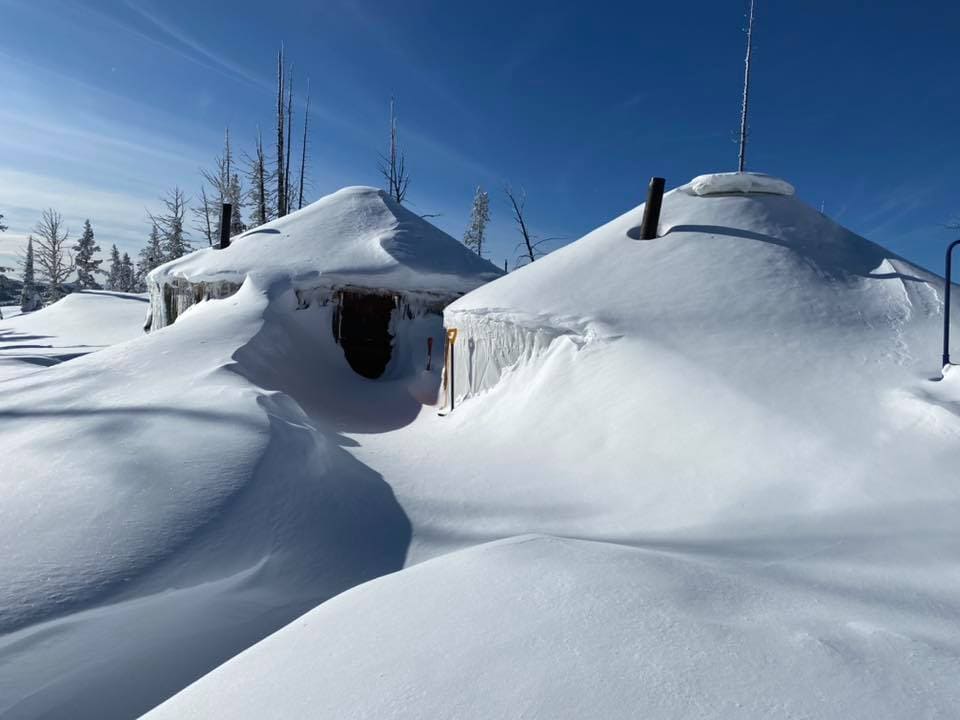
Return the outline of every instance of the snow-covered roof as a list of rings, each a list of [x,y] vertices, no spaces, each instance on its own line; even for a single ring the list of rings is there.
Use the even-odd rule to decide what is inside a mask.
[[[693,179],[684,187],[697,195],[705,195],[729,193],[766,193],[790,196],[794,195],[795,189],[791,184],[781,179],[760,173],[748,172],[728,172],[701,175]]]
[[[466,292],[500,275],[498,268],[467,249],[452,237],[392,200],[383,191],[368,187],[347,187],[320,199],[301,210],[248,231],[234,238],[225,250],[204,249],[162,265],[151,273],[151,279],[160,283],[176,277],[194,282],[230,281],[240,283],[250,273],[266,280],[288,279],[296,286],[346,285],[404,291],[451,293]]]
[[[794,324],[839,327],[852,318],[878,318],[878,327],[893,313],[907,312],[910,300],[922,306],[937,301],[926,284],[909,280],[936,281],[934,276],[881,247],[849,231],[783,189],[791,185],[774,177],[730,174],[726,176],[702,176],[665,194],[657,239],[639,240],[644,205],[638,206],[574,242],[457,300],[446,309],[448,326],[463,314],[478,315],[536,328],[591,325],[597,333],[615,335],[634,331],[683,334],[699,328],[711,334],[719,327],[764,332]],[[725,178],[751,188],[749,192],[705,192],[704,188],[731,187]],[[906,280],[898,292],[890,281]]]

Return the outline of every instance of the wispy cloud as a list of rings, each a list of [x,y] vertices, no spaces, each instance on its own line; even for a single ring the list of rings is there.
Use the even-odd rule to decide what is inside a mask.
[[[77,5],[76,10],[92,20],[98,21],[137,39],[146,42],[167,52],[234,80],[249,84],[263,90],[270,90],[272,86],[269,81],[223,55],[208,48],[147,7],[125,0],[124,6],[136,17],[144,21],[142,25],[132,21],[128,14],[109,11],[91,4]]]
[[[155,29],[161,32],[160,38],[149,38],[167,49],[195,62],[200,58],[204,60],[206,66],[232,77],[249,83],[262,89],[270,90],[274,87],[270,82],[231,59],[224,54],[216,51],[201,43],[170,21],[164,18],[145,3],[126,0],[125,5],[149,23]],[[138,29],[127,23],[123,23],[129,30],[142,34]]]
[[[9,225],[9,232],[0,235],[0,249],[7,254],[22,247],[23,240],[33,229],[43,209],[51,207],[61,211],[73,237],[86,219],[91,219],[101,247],[105,248],[114,243],[133,254],[144,242],[147,234],[146,208],[157,206],[158,199],[154,196],[96,189],[82,183],[67,181],[51,175],[0,168],[0,187],[4,188],[3,204],[4,224]]]

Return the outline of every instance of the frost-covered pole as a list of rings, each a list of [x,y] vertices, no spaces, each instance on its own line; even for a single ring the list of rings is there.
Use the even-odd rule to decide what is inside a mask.
[[[738,166],[738,172],[745,172],[745,157],[748,128],[749,95],[752,52],[752,35],[755,13],[755,0],[750,0],[750,6],[747,33],[747,46],[745,59],[744,80],[741,115]]]

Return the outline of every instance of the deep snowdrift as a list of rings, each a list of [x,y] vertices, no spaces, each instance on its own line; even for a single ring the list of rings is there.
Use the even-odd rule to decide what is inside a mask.
[[[248,282],[234,298],[198,305],[175,326],[3,384],[0,408],[0,717],[126,718],[143,712],[208,670],[325,599],[356,584],[401,567],[409,538],[409,523],[380,474],[349,456],[334,419],[318,428],[289,397],[265,389],[277,373],[306,378],[317,372],[334,384],[353,375],[339,353],[309,353],[317,338],[329,338],[329,316],[322,307],[298,312],[292,291],[281,292],[270,307],[266,294]],[[418,403],[396,388],[398,411]]]
[[[24,470],[2,476],[0,588],[5,637],[0,642],[0,714],[120,717],[146,708],[313,604],[366,579],[430,559],[334,599],[222,667],[158,710],[158,716],[550,717],[751,717],[769,715],[879,718],[948,715],[959,701],[952,679],[960,670],[959,530],[960,390],[953,371],[936,383],[941,300],[934,277],[831,223],[795,198],[768,194],[698,196],[679,189],[665,198],[663,236],[649,243],[632,239],[643,209],[635,209],[567,248],[472,293],[453,306],[447,319],[461,328],[457,357],[497,352],[496,381],[444,418],[420,404],[435,395],[438,376],[422,372],[422,337],[438,335],[439,327],[418,327],[393,380],[372,383],[352,374],[332,340],[326,308],[299,310],[290,285],[249,283],[229,300],[201,304],[163,331],[7,384],[17,391],[0,394],[0,445]],[[527,532],[567,537],[481,545]]]
[[[793,197],[771,194],[696,195],[684,187],[666,197],[661,238],[648,242],[633,240],[643,209],[635,209],[567,248],[467,295],[447,310],[447,322],[461,329],[457,353],[467,364],[456,376],[482,373],[483,342],[504,358],[494,369],[500,380],[444,418],[422,413],[413,424],[361,440],[353,456],[384,473],[413,525],[410,559],[414,562],[495,539],[535,532],[603,542],[541,540],[487,546],[452,554],[348,592],[230,662],[158,710],[156,717],[200,717],[218,707],[231,716],[300,715],[310,708],[332,716],[585,717],[755,717],[762,715],[880,718],[949,714],[959,700],[953,678],[960,669],[960,581],[948,569],[960,562],[959,495],[955,469],[960,458],[960,399],[951,375],[936,383],[941,303],[937,278],[839,227]]]
[[[764,401],[780,401],[777,391],[795,389],[806,397],[809,382],[833,392],[839,372],[860,386],[862,375],[898,375],[900,383],[918,373],[925,376],[936,370],[942,280],[847,230],[795,198],[772,194],[695,195],[689,184],[665,194],[658,239],[638,241],[643,206],[635,208],[570,245],[453,303],[445,312],[446,325],[462,328],[457,376],[460,395],[487,389],[519,358],[561,334],[581,344],[593,339],[635,338],[676,356],[675,364],[689,362],[759,394]]]
[[[86,291],[68,295],[55,303],[38,311],[21,315],[18,307],[15,314],[4,310],[4,320],[0,320],[0,380],[29,373],[141,335],[147,309],[147,296],[107,291]]]
[[[527,536],[454,553],[352,590],[321,606],[234,659],[147,716],[151,720],[199,718],[521,718],[811,718],[839,720],[952,716],[960,702],[956,653],[960,640],[956,616],[934,604],[946,598],[953,609],[960,585],[954,576],[940,591],[903,605],[902,591],[876,582],[855,563],[840,562],[826,573],[816,557],[770,567],[753,559],[750,545],[679,546],[662,551],[640,550],[612,544]]]

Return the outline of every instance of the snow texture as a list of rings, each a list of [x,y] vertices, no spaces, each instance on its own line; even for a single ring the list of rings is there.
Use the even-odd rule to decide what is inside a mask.
[[[435,293],[451,299],[503,274],[495,266],[471,252],[456,240],[388,197],[383,191],[368,187],[347,187],[325,197],[300,210],[235,237],[225,250],[206,248],[165,264],[151,272],[148,281],[158,295],[160,288],[177,282],[240,285],[248,275],[255,275],[260,286],[267,287],[276,282],[290,282],[295,288],[344,287],[379,289],[417,293]],[[167,324],[155,309],[156,326]],[[212,297],[223,297],[225,293],[215,293]]]
[[[169,328],[0,384],[0,717],[127,718],[156,707],[152,717],[693,717],[905,718],[955,715],[960,667],[960,488],[960,374],[939,368],[942,280],[840,227],[793,197],[764,193],[704,195],[679,188],[666,196],[660,238],[637,241],[642,207],[632,210],[575,243],[470,293],[446,310],[446,324],[458,327],[456,379],[476,394],[444,418],[437,415],[441,326],[437,316],[396,317],[395,361],[383,381],[370,382],[352,373],[331,334],[331,306],[304,300],[293,279],[248,277],[234,296],[195,305]],[[426,371],[426,339],[434,338],[433,371]]]
[[[19,306],[2,308],[4,320],[0,321],[0,380],[30,373],[141,335],[144,317],[149,308],[146,295],[104,291],[84,291],[70,294],[53,304],[35,312],[21,314]]]
[[[794,195],[795,189],[791,184],[781,179],[759,173],[747,172],[703,174],[693,179],[686,187],[692,193],[699,196],[733,193],[764,193],[788,196]]]
[[[855,567],[848,578],[839,570],[825,582],[809,583],[819,570],[817,560],[801,559],[790,567],[763,568],[747,545],[723,544],[701,549],[687,546],[649,550],[559,538],[527,536],[467,549],[356,588],[326,603],[231,661],[150,714],[148,720],[287,717],[440,718],[733,718],[796,717],[843,720],[950,716],[960,703],[956,656],[960,631],[951,617],[897,606],[892,594]]]
[[[446,325],[460,328],[455,378],[459,398],[485,391],[518,360],[560,335],[579,346],[592,341],[636,338],[677,354],[680,361],[705,361],[707,371],[739,376],[738,382],[750,383],[763,376],[776,387],[803,386],[774,379],[786,366],[816,387],[825,384],[820,375],[827,366],[836,377],[850,375],[855,387],[862,384],[861,364],[869,374],[882,365],[892,372],[908,375],[934,356],[939,323],[941,279],[852,233],[793,197],[771,194],[716,195],[700,196],[687,192],[688,184],[664,195],[659,236],[651,241],[637,240],[644,206],[637,207],[577,241],[452,303],[445,311]],[[926,347],[926,354],[912,354],[910,346]],[[810,364],[796,368],[797,361],[808,356]]]

